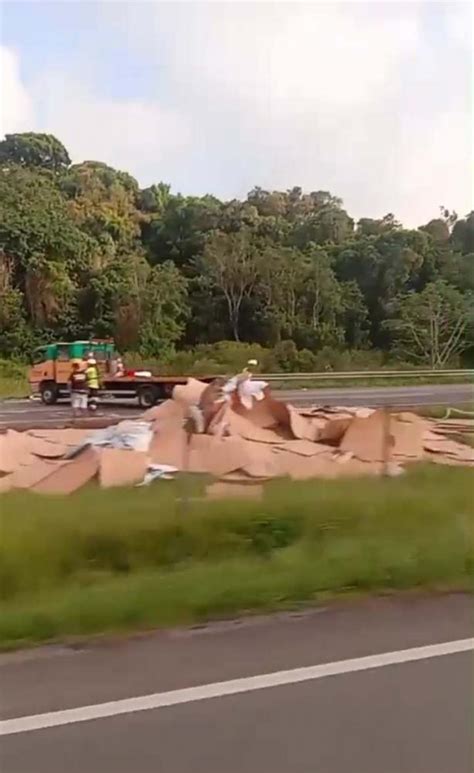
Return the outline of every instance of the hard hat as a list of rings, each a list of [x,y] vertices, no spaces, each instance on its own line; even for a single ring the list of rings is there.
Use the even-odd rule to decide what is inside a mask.
[[[90,365],[96,365],[96,361],[93,357],[89,357],[87,361],[87,364]]]
[[[250,359],[247,364],[250,366],[256,366],[258,365],[258,361],[255,359]]]

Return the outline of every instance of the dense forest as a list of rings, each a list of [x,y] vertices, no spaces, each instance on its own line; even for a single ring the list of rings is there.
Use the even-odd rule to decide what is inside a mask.
[[[221,201],[211,195],[199,197],[177,195],[162,181],[142,190],[133,176],[93,160],[73,165],[63,144],[51,135],[29,133],[9,135],[0,143],[0,356],[23,358],[44,340],[113,336],[122,351],[166,361],[179,350],[227,341],[252,342],[273,351],[280,367],[313,370],[322,358],[350,352],[354,362],[365,353],[375,353],[379,361],[396,360],[434,367],[473,361],[474,212],[462,217],[442,206],[438,216],[416,229],[405,229],[390,213],[381,219],[362,218],[355,223],[339,198],[326,191],[266,191],[256,186],[244,200]]]

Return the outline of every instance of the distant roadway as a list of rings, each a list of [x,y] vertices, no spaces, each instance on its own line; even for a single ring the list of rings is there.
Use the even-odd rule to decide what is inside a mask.
[[[335,604],[298,613],[254,618],[107,641],[0,655],[1,710],[0,769],[4,773],[473,773],[472,728],[473,706],[472,684],[473,624],[471,597],[461,594],[421,597],[412,595]]]
[[[273,392],[280,398],[298,406],[308,406],[313,404],[326,405],[364,405],[372,407],[387,405],[392,407],[451,406],[473,404],[474,396],[473,386],[469,384],[429,385],[385,387],[360,387],[321,389],[299,389]],[[70,417],[70,407],[64,403],[49,407],[30,400],[0,400],[0,429],[14,427],[19,429],[37,426],[62,426]],[[101,406],[101,412],[111,419],[131,417],[139,415],[135,401],[109,400]]]

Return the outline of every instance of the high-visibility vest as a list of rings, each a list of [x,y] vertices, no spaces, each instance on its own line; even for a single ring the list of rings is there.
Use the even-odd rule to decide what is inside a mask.
[[[90,389],[99,389],[99,379],[98,372],[96,366],[92,365],[88,367],[85,372],[87,380],[87,384]]]

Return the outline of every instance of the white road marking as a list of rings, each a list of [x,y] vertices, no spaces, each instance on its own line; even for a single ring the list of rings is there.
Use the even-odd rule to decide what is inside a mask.
[[[243,693],[319,679],[329,676],[339,675],[454,654],[474,650],[474,638],[469,638],[402,650],[377,654],[351,659],[259,675],[164,692],[92,705],[5,720],[0,722],[0,735],[10,735],[121,715]]]

